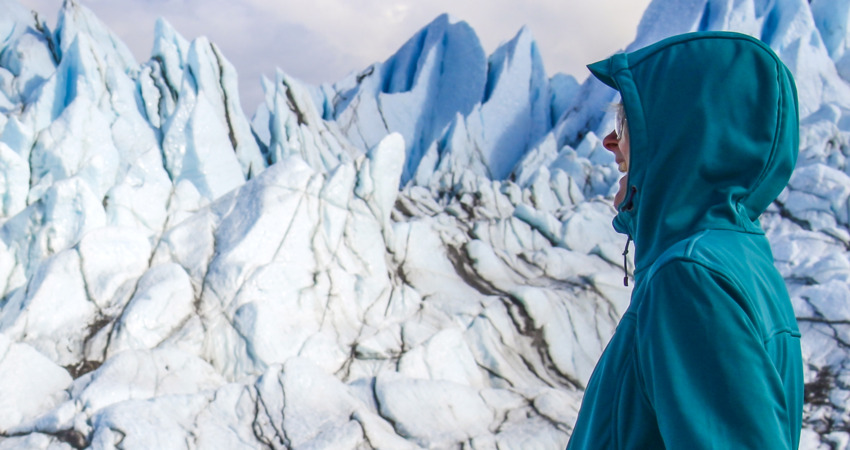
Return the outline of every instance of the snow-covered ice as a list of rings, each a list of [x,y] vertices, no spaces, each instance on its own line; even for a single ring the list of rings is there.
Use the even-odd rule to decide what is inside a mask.
[[[588,377],[629,301],[629,288],[623,286],[623,238],[610,227],[617,168],[600,139],[612,125],[614,92],[592,78],[580,84],[570,75],[547,76],[531,30],[522,29],[487,56],[473,29],[460,19],[442,14],[387,58],[332,84],[312,87],[280,71],[262,81],[266,99],[249,117],[239,106],[237,73],[218,46],[202,37],[189,41],[163,19],[156,22],[150,59],[138,63],[120,40],[83,5],[66,0],[53,29],[13,0],[0,0],[0,329],[0,448],[564,448],[573,425]],[[654,0],[648,7],[630,50],[673,34],[702,29],[728,29],[750,33],[771,45],[795,73],[801,101],[801,156],[790,185],[762,217],[801,326],[805,361],[806,403],[801,449],[848,448],[850,437],[850,297],[850,162],[850,1]]]

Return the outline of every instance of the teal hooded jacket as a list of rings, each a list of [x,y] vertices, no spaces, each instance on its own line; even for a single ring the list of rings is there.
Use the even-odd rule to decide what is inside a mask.
[[[799,330],[783,279],[775,268],[772,253],[758,219],[786,185],[796,162],[799,140],[796,88],[790,71],[764,43],[746,35],[723,32],[698,32],[673,37],[631,53],[619,54],[588,67],[597,78],[620,92],[628,121],[630,145],[629,189],[614,221],[615,228],[635,240],[634,288],[629,306],[590,378],[568,449],[786,449],[798,447],[803,403],[803,380]]]

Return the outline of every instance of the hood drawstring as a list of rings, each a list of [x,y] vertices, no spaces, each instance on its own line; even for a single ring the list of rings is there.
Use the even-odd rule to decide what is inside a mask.
[[[627,242],[623,253],[622,254],[624,258],[623,266],[624,272],[624,286],[628,287],[628,268],[627,270],[628,265],[627,256],[629,252],[629,245],[632,239],[630,233],[627,236]]]
[[[623,266],[624,272],[624,286],[628,287],[628,260],[627,256],[629,252],[629,245],[632,241],[632,237],[629,232],[627,235],[627,240],[625,248],[622,254],[624,258]],[[635,186],[631,186],[629,192],[628,197],[622,209],[624,211],[631,211],[634,207],[634,198],[637,192],[637,188]]]

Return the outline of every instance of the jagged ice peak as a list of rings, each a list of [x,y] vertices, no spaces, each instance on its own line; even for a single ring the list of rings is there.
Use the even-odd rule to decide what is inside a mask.
[[[617,167],[597,136],[611,128],[614,92],[600,83],[560,74],[549,77],[530,31],[524,28],[488,56],[470,25],[447,15],[437,17],[387,58],[334,83],[311,86],[281,71],[262,81],[265,99],[249,117],[240,105],[236,70],[219,47],[205,38],[188,40],[164,20],[156,22],[151,58],[137,63],[123,43],[82,4],[65,1],[54,31],[13,0],[0,0],[0,203],[0,415],[0,448],[167,448],[191,445],[200,448],[316,447],[333,448],[506,447],[564,448],[588,377],[629,302],[630,289],[622,286],[622,238],[610,226]],[[654,0],[648,8],[630,50],[673,34],[702,29],[732,29],[767,41],[796,74],[801,106],[801,159],[788,187],[761,219],[791,296],[803,335],[807,390],[802,448],[846,448],[850,438],[846,413],[848,305],[850,226],[850,92],[847,49],[850,1]]]

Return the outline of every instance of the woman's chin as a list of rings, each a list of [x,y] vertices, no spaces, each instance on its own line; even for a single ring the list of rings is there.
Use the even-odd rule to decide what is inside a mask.
[[[621,203],[623,202],[625,195],[622,191],[620,191],[615,195],[613,204],[615,209],[618,209]]]
[[[614,206],[616,210],[619,206],[625,199],[626,194],[628,189],[628,173],[619,180],[619,188],[618,192],[614,195]]]

